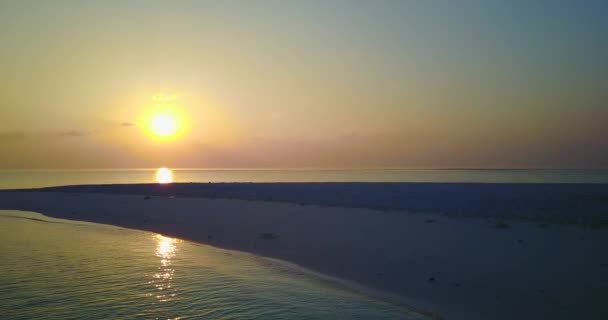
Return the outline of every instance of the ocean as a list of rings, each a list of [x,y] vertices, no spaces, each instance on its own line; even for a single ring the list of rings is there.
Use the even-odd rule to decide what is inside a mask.
[[[158,234],[103,225],[50,218],[37,213],[5,210],[0,212],[0,307],[2,319],[246,319],[418,319],[421,317],[399,306],[383,302],[345,289],[304,270],[250,254],[225,250],[168,237]]]
[[[444,169],[440,170],[396,169],[350,170],[295,170],[259,169],[170,169],[171,176],[159,176],[157,168],[146,169],[62,170],[0,170],[0,189],[31,188],[65,185],[90,184],[151,183],[157,182],[161,179],[165,182],[472,182],[497,183],[608,183],[608,170],[534,170],[530,169],[496,170]]]

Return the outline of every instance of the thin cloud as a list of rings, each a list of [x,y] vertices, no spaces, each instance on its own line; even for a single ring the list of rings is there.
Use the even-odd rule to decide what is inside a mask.
[[[135,124],[130,122],[122,122],[121,125],[123,127],[130,127],[135,126]]]
[[[72,130],[68,130],[70,131],[67,131],[59,133],[59,136],[66,137],[83,137],[88,135],[91,133],[84,131]]]

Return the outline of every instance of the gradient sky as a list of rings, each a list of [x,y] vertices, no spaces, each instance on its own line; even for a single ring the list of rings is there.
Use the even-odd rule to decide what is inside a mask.
[[[105,168],[128,167],[328,167],[335,168],[372,167],[431,168],[461,167],[524,168],[608,168],[608,5],[599,1],[259,1],[0,1],[0,168]],[[161,94],[175,96],[173,107],[183,123],[181,134],[170,141],[157,141],[145,133],[145,118],[159,103],[153,98]]]

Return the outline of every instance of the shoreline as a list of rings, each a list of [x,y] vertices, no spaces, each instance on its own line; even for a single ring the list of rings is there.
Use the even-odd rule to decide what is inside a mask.
[[[266,201],[159,196],[65,192],[39,192],[29,191],[0,191],[0,208],[39,212],[51,217],[100,223],[153,232],[186,240],[285,261],[319,273],[403,298],[407,306],[414,306],[420,310],[432,310],[445,319],[475,319],[544,318],[565,319],[573,314],[587,315],[589,319],[603,318],[608,312],[599,299],[606,294],[608,256],[603,249],[608,243],[608,233],[602,229],[595,230],[571,226],[551,226],[544,229],[529,223],[507,220],[506,228],[499,228],[479,217],[463,217],[429,213],[409,213],[401,211],[311,205]],[[264,232],[277,236],[263,238]],[[562,310],[565,302],[570,309]],[[377,190],[369,190],[372,197]],[[567,258],[555,260],[559,255]]]
[[[188,242],[194,245],[210,246],[228,253],[232,253],[250,255],[263,262],[266,266],[270,265],[272,269],[287,273],[294,274],[299,277],[303,277],[322,284],[326,286],[379,301],[380,302],[393,305],[409,316],[414,316],[414,319],[442,319],[439,315],[406,303],[403,298],[377,289],[367,287],[349,280],[321,273],[292,262],[276,258],[258,255],[252,252],[225,248],[212,244],[178,238],[173,238],[178,240]],[[0,209],[0,211],[13,211],[27,214],[26,216],[5,214],[0,214],[0,217],[19,219],[23,219],[47,223],[66,223],[71,225],[84,226],[99,226],[115,228],[145,233],[160,234],[149,230],[129,228],[114,224],[105,224],[85,221],[52,217],[39,212],[7,209]],[[30,214],[40,215],[42,217],[31,217]]]

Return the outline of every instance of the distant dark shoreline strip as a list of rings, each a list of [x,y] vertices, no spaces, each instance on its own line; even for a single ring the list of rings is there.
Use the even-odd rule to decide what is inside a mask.
[[[495,183],[408,183],[390,182],[384,183],[366,182],[352,183],[336,182],[310,183],[195,183],[79,185],[2,191],[90,193],[154,196],[194,197],[216,199],[231,199],[293,203],[299,205],[331,206],[353,208],[364,208],[382,211],[431,212],[452,216],[465,216],[578,225],[590,227],[608,227],[608,184]]]

